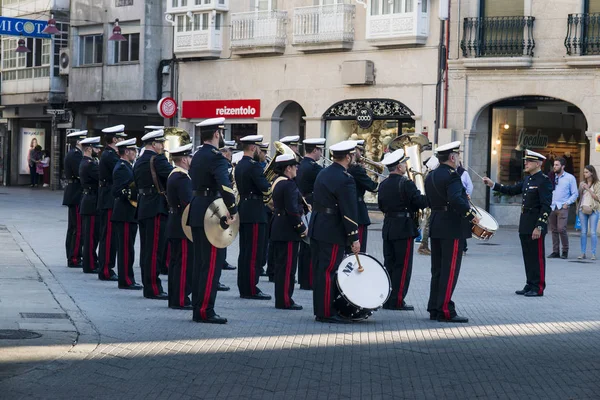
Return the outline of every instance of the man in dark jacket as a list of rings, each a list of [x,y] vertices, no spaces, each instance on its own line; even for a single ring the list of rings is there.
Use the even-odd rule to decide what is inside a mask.
[[[82,194],[80,206],[80,211],[83,221],[83,273],[98,273],[98,267],[97,252],[99,233],[99,225],[97,219],[97,196],[99,177],[98,161],[96,157],[102,147],[100,144],[100,137],[93,137],[84,139],[80,142],[83,152],[83,157],[79,169],[79,174],[82,186]]]
[[[79,177],[79,169],[83,155],[80,143],[87,135],[88,131],[79,131],[68,134],[66,140],[70,142],[71,147],[64,160],[64,171],[67,185],[64,191],[62,204],[68,206],[68,225],[65,244],[67,260],[67,266],[71,268],[82,268],[82,221],[80,213],[81,189],[81,183]]]

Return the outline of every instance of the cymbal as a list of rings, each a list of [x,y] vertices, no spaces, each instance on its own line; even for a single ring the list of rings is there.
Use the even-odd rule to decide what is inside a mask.
[[[210,204],[206,211],[204,218],[204,228],[207,238],[212,245],[218,248],[225,248],[233,242],[239,231],[240,222],[238,217],[232,225],[227,225],[225,222],[227,214],[227,208],[222,198],[218,198]]]
[[[190,226],[187,225],[188,218],[189,214],[190,207],[189,203],[184,209],[181,219],[181,225],[184,233],[187,238],[190,242],[193,242],[192,230]]]

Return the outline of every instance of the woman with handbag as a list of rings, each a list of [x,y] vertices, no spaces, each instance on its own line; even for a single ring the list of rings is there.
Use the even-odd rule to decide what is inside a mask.
[[[578,214],[581,225],[581,254],[578,259],[586,259],[587,234],[589,228],[591,239],[592,251],[591,260],[596,260],[597,234],[597,228],[600,212],[600,184],[596,170],[591,164],[584,167],[584,180],[580,183],[579,190],[579,195]]]

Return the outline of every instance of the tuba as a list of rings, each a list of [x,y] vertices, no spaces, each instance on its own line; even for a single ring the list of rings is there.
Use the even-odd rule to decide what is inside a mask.
[[[276,158],[281,155],[287,154],[295,156],[298,161],[302,160],[301,159],[298,154],[293,151],[290,147],[276,140],[273,144],[276,149],[276,153],[274,156],[264,169],[264,173],[266,178],[268,182],[272,184],[276,178],[277,174],[274,170]],[[297,159],[300,158],[300,160]]]
[[[406,133],[395,138],[389,143],[388,147],[392,152],[401,148],[405,151],[405,156],[411,157],[407,161],[407,171],[410,179],[414,182],[416,186],[422,194],[425,194],[424,177],[424,170],[421,158],[421,154],[424,147],[430,144],[429,139],[424,135],[420,133]]]

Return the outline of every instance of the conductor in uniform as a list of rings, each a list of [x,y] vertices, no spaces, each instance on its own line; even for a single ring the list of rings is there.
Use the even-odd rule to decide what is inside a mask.
[[[431,211],[430,228],[431,250],[431,276],[430,295],[427,309],[430,314],[430,319],[442,322],[464,323],[468,322],[468,318],[457,315],[454,302],[451,300],[459,275],[462,257],[462,246],[463,240],[471,237],[471,224],[480,222],[475,210],[471,208],[466,192],[456,169],[459,165],[460,155],[460,140],[438,147],[437,154],[440,164],[436,169],[428,174],[425,181],[425,189],[427,198]]]
[[[268,218],[265,206],[270,200],[271,193],[270,184],[265,177],[263,168],[259,165],[260,159],[260,149],[259,145],[264,138],[260,135],[253,135],[240,138],[243,147],[244,155],[235,168],[235,179],[240,197],[239,209],[240,219],[238,273],[237,282],[241,298],[260,300],[270,300],[271,296],[264,293],[257,287],[262,268],[264,256],[264,248],[267,244],[267,228]]]
[[[299,165],[296,177],[296,182],[301,194],[307,203],[312,207],[313,203],[313,194],[315,181],[319,173],[323,168],[318,163],[322,157],[326,140],[325,138],[313,138],[303,140],[305,155]],[[313,286],[313,262],[311,256],[310,244],[301,240],[298,256],[298,278],[300,289],[308,290],[312,290]]]
[[[392,291],[390,296],[383,308],[395,310],[414,310],[414,306],[406,304],[405,300],[411,280],[414,248],[414,240],[418,235],[417,216],[418,211],[427,207],[427,199],[417,188],[414,182],[406,177],[407,168],[406,161],[410,158],[405,156],[404,149],[399,149],[387,155],[381,162],[386,166],[390,173],[388,177],[380,184],[378,196],[378,207],[384,214],[384,221],[382,233],[383,242],[384,265],[392,281]]]
[[[317,176],[314,187],[314,201],[308,234],[311,239],[311,249],[314,266],[313,287],[314,314],[317,322],[346,323],[350,321],[339,316],[334,307],[334,301],[338,294],[335,278],[338,266],[348,245],[354,253],[360,252],[360,244],[358,236],[356,189],[355,181],[347,170],[353,159],[356,145],[356,141],[344,141],[330,147],[334,162]]]
[[[99,178],[98,201],[98,207],[100,222],[100,232],[98,260],[100,269],[98,273],[100,280],[109,281],[116,281],[118,280],[114,270],[116,258],[117,245],[113,227],[111,220],[112,218],[114,198],[112,194],[113,172],[115,167],[119,160],[116,144],[123,140],[127,136],[124,132],[124,125],[118,125],[101,130],[104,135],[105,146],[102,152],[99,163]]]
[[[545,236],[547,232],[548,219],[551,211],[552,195],[552,184],[550,180],[541,170],[541,166],[546,157],[536,152],[527,149],[524,159],[524,169],[528,176],[514,185],[504,185],[495,183],[488,177],[482,178],[485,184],[502,193],[512,195],[523,194],[519,228],[519,232],[526,274],[526,283],[523,289],[518,290],[514,293],[528,297],[536,297],[543,296],[546,285],[545,244]]]
[[[229,163],[218,149],[223,147],[224,118],[215,118],[205,120],[197,125],[200,129],[200,136],[203,146],[194,154],[190,168],[190,174],[192,181],[193,196],[190,205],[188,224],[192,229],[194,256],[192,291],[193,321],[206,323],[225,324],[228,320],[216,314],[214,309],[218,284],[221,273],[221,268],[225,260],[225,249],[215,247],[211,244],[206,235],[204,224],[204,217],[209,206],[217,197],[222,197],[227,209],[227,224],[232,224],[237,216],[237,209],[234,192],[228,171]]]
[[[176,309],[192,309],[191,301],[189,297],[191,293],[192,270],[194,256],[192,243],[187,237],[182,227],[182,216],[185,209],[190,203],[192,196],[192,183],[188,172],[192,158],[193,143],[171,150],[170,155],[175,167],[170,174],[167,183],[167,194],[169,206],[169,214],[167,222],[167,235],[170,245],[170,255],[168,277],[169,288],[168,292],[169,298],[168,307]]]
[[[166,221],[168,213],[167,201],[165,192],[167,179],[173,168],[163,153],[165,137],[163,129],[146,134],[141,139],[144,145],[144,152],[136,161],[134,167],[135,182],[140,195],[137,213],[141,239],[140,260],[144,290],[144,297],[151,299],[168,300],[168,295],[164,292],[159,275],[160,267],[166,265],[166,256],[165,251],[167,247],[166,232]]]
[[[102,147],[100,143],[100,137],[91,137],[82,140],[80,143],[83,151],[83,157],[79,167],[79,174],[82,186],[82,194],[80,207],[80,211],[83,221],[83,273],[98,273],[98,265],[97,252],[99,233],[99,226],[97,218],[97,205],[99,177],[99,173],[97,155]]]
[[[67,265],[70,268],[82,268],[82,222],[80,213],[81,191],[81,183],[79,177],[79,168],[83,155],[80,141],[84,139],[87,135],[88,131],[79,131],[67,134],[67,139],[70,143],[71,147],[64,160],[64,171],[67,181],[67,185],[64,191],[62,204],[68,206],[68,224],[65,245],[66,249]]]
[[[115,144],[120,158],[114,168],[112,178],[112,193],[113,203],[111,220],[116,241],[118,278],[118,288],[128,290],[142,290],[142,286],[136,282],[133,269],[135,257],[135,251],[134,247],[138,228],[136,216],[136,206],[138,198],[138,193],[134,181],[133,164],[137,155],[136,139],[132,138]]]

